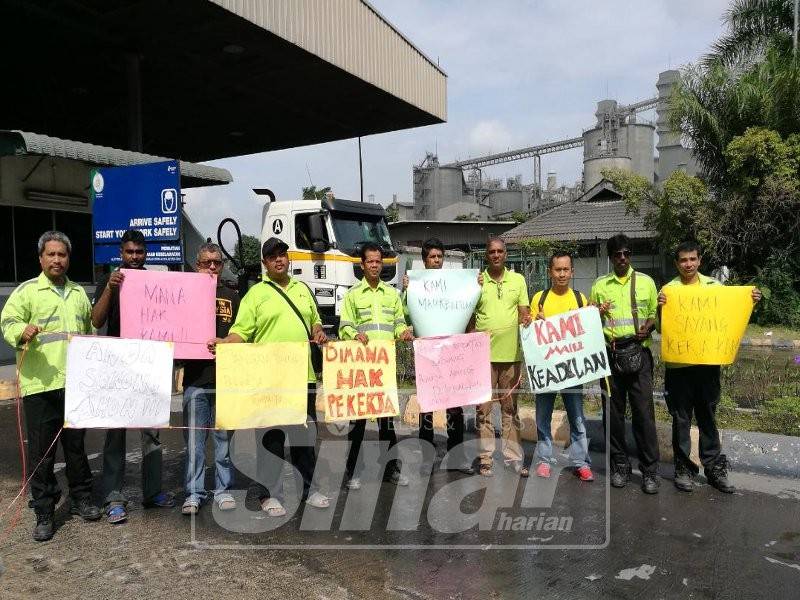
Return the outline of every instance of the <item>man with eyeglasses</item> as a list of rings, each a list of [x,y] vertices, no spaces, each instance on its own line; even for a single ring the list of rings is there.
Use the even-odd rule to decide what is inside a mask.
[[[183,429],[186,446],[185,491],[186,496],[182,506],[182,513],[186,515],[196,514],[209,497],[205,487],[205,453],[209,429],[215,427],[215,390],[216,376],[214,359],[185,361],[183,383],[184,390],[183,403],[184,425],[191,429]],[[199,249],[196,261],[197,272],[207,274],[216,278],[216,338],[226,338],[236,318],[240,301],[237,293],[222,284],[220,277],[224,264],[220,247],[212,243],[205,243]],[[234,510],[237,504],[230,492],[234,474],[229,451],[229,432],[215,429],[212,433],[214,440],[215,483],[213,498],[220,510]]]
[[[607,240],[607,252],[613,266],[613,271],[595,280],[590,293],[590,301],[599,307],[604,327],[604,333],[611,361],[610,396],[604,395],[603,422],[610,432],[611,485],[618,488],[624,487],[630,479],[631,470],[625,437],[625,421],[626,403],[630,402],[634,437],[637,445],[639,466],[642,476],[642,490],[647,494],[657,494],[659,487],[657,476],[659,450],[655,422],[652,388],[653,360],[649,347],[651,334],[655,326],[658,301],[658,294],[654,281],[645,274],[634,270],[631,264],[631,242],[626,235],[620,233]]]
[[[522,358],[518,324],[530,325],[531,321],[527,284],[523,276],[506,269],[507,252],[505,244],[500,238],[489,238],[486,250],[487,269],[479,280],[482,292],[467,331],[490,331],[491,384],[496,396],[493,400],[480,405],[476,409],[476,423],[479,434],[479,474],[491,478],[495,445],[495,435],[491,415],[495,401],[500,403],[502,418],[501,423],[502,449],[505,467],[513,470],[522,477],[528,477],[529,473],[524,464],[524,457],[520,441],[520,430],[515,391],[519,387],[522,371]]]

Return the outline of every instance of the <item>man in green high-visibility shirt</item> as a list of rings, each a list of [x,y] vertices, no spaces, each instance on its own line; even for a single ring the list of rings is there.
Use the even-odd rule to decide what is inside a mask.
[[[630,403],[634,437],[637,445],[639,468],[642,475],[642,490],[649,495],[658,493],[659,486],[657,475],[659,456],[652,391],[653,359],[649,348],[651,334],[655,326],[657,306],[657,291],[654,281],[645,274],[634,270],[631,264],[631,242],[627,236],[621,233],[610,238],[607,243],[607,252],[613,266],[613,271],[595,280],[590,293],[590,301],[600,309],[612,370],[610,398],[604,397],[603,424],[610,429],[611,486],[623,488],[630,479],[631,470],[625,437],[625,420],[626,404]]]
[[[709,484],[724,493],[731,493],[736,490],[729,482],[727,476],[727,458],[722,452],[721,442],[715,418],[716,409],[720,399],[720,365],[697,365],[674,363],[665,363],[665,399],[672,418],[672,441],[675,470],[674,486],[682,491],[689,492],[693,490],[692,479],[700,470],[690,457],[691,447],[690,429],[693,413],[699,429],[699,455]],[[665,284],[664,288],[684,285],[705,286],[717,286],[722,284],[716,279],[699,273],[702,258],[699,244],[687,240],[676,247],[674,257],[679,276]],[[668,300],[662,290],[658,297],[659,313]],[[755,287],[752,292],[753,303],[762,299],[762,292]]]
[[[38,239],[39,260],[42,271],[39,276],[22,283],[12,292],[0,315],[3,338],[16,350],[20,385],[26,423],[28,464],[33,471],[30,481],[31,499],[29,503],[36,513],[36,525],[33,532],[34,541],[44,541],[52,538],[54,531],[54,509],[62,495],[54,471],[56,447],[55,439],[60,435],[71,499],[71,512],[87,520],[98,520],[102,513],[91,501],[93,477],[84,448],[85,429],[64,428],[64,412],[68,334],[92,334],[90,318],[91,306],[83,288],[67,278],[71,252],[71,242],[62,232],[48,231]]]
[[[361,264],[364,275],[362,280],[351,288],[343,298],[339,330],[339,337],[343,340],[357,340],[365,344],[370,340],[396,340],[409,341],[413,339],[412,330],[406,324],[402,301],[396,289],[385,284],[380,278],[383,265],[383,251],[379,245],[369,242],[362,245],[360,250]],[[346,486],[354,491],[361,488],[361,480],[359,474],[361,463],[360,449],[365,433],[366,419],[359,419],[350,422],[348,438],[351,444],[346,462]],[[397,440],[392,417],[378,418],[379,440],[388,442],[388,451],[396,444]],[[402,474],[400,462],[394,459],[386,465],[385,479],[396,485],[408,485],[408,478]]]

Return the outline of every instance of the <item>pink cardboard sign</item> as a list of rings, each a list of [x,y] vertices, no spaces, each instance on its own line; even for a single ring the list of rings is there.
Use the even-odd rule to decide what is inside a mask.
[[[429,338],[414,339],[415,367],[418,403],[422,412],[431,412],[448,408],[469,405],[475,405],[490,401],[492,397],[490,365],[490,335],[484,332]]]
[[[122,269],[124,280],[120,288],[120,322],[122,338],[166,341],[175,341],[174,359],[210,359],[214,357],[207,350],[206,342],[216,336],[215,312],[216,278],[208,274],[126,269]]]

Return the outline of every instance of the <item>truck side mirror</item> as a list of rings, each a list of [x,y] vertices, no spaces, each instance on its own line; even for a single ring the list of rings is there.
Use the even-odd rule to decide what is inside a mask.
[[[322,253],[326,252],[330,248],[329,244],[325,240],[319,239],[315,239],[311,244],[311,248],[312,252],[317,253]]]
[[[318,253],[325,252],[330,248],[330,244],[326,241],[324,215],[323,213],[309,215],[309,230],[311,242],[311,248],[313,252]]]

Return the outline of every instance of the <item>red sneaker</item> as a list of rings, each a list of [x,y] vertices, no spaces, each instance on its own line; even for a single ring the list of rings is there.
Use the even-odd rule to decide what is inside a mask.
[[[551,469],[549,464],[542,462],[536,466],[535,472],[538,477],[547,478],[551,477]]]
[[[582,467],[575,469],[575,473],[578,478],[582,481],[589,482],[594,481],[593,474],[589,466],[582,466]]]

